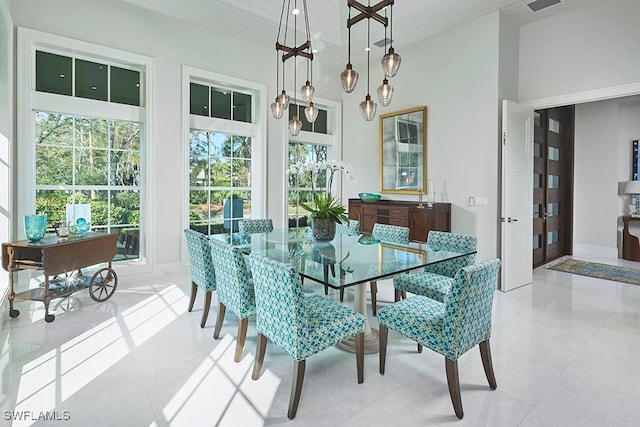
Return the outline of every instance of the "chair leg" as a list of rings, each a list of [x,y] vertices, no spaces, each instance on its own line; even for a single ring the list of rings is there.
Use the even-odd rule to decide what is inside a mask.
[[[418,353],[422,353],[423,349],[423,345],[419,343],[417,343],[417,351]]]
[[[211,303],[211,299],[212,291],[207,291],[205,295],[205,298],[204,309],[202,317],[200,326],[203,328],[205,327],[209,312]]]
[[[372,310],[372,314],[374,317],[377,316],[377,282],[375,281],[371,281],[370,283],[371,297]]]
[[[242,359],[242,355],[247,333],[249,318],[240,319],[238,327],[238,334],[237,338],[236,349],[234,359],[235,362],[238,362]]]
[[[191,312],[193,308],[195,302],[198,286],[193,282],[192,281],[191,288],[191,293],[189,305],[188,310],[188,312]]]
[[[254,365],[252,375],[252,380],[256,380],[260,377],[266,349],[267,345],[267,338],[258,332],[257,336],[257,340],[256,355],[254,361]]]
[[[394,302],[399,302],[401,298],[401,291],[396,289],[394,291]]]
[[[491,350],[490,349],[489,339],[481,342],[479,345],[482,361],[485,373],[491,389],[494,390],[497,388],[497,384],[492,364]]]
[[[407,294],[406,291],[402,291],[401,294],[402,295],[402,299],[406,299],[407,298]]]
[[[328,284],[325,283],[324,287],[324,291],[325,295],[328,295],[328,288],[329,290]]]
[[[226,310],[226,306],[221,302],[219,302],[219,308],[213,335],[214,339],[218,339],[220,334],[221,328],[224,321],[225,314]]]
[[[449,391],[451,399],[454,409],[456,415],[459,419],[463,419],[463,411],[461,398],[460,391],[458,369],[457,360],[452,360],[445,357],[445,367]]]
[[[363,383],[364,379],[364,333],[361,333],[355,336],[356,352],[357,374],[358,380],[358,384]]]
[[[304,378],[306,360],[302,360],[300,361],[294,360],[294,369],[290,399],[288,413],[287,415],[289,419],[295,418],[299,402],[303,384]]]
[[[344,296],[345,288],[343,287],[341,287],[340,292],[340,302],[343,302],[344,300]]]
[[[379,325],[379,371],[381,375],[384,375],[385,371],[386,354],[388,333],[388,327],[381,325]]]

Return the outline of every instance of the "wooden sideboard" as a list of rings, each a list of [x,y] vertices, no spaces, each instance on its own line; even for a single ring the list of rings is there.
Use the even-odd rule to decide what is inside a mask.
[[[632,235],[629,231],[629,223],[633,221],[640,221],[640,217],[626,216],[622,216],[623,226],[623,253],[622,258],[626,260],[635,261],[640,261],[640,245],[638,237]]]
[[[348,213],[349,219],[360,220],[360,231],[371,233],[374,223],[379,223],[410,227],[410,240],[426,241],[429,230],[446,231],[451,231],[451,203],[436,203],[430,208],[425,203],[423,208],[418,208],[418,202],[405,201],[383,200],[373,203],[364,203],[359,199],[349,199]]]

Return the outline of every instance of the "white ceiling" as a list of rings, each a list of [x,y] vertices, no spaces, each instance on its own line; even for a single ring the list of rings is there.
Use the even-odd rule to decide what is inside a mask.
[[[570,8],[592,0],[564,0],[560,3],[534,13],[525,5],[534,0],[396,0],[393,9],[393,29],[394,49],[402,56],[402,47],[427,37],[448,28],[499,9],[509,19],[518,24],[522,24],[563,12]],[[190,22],[202,24],[244,40],[275,49],[283,1],[279,0],[121,0],[128,3]],[[347,61],[347,27],[348,9],[346,0],[306,0],[313,48],[317,50],[316,59],[324,65],[342,70]],[[366,58],[367,19],[352,26],[352,63],[363,62]],[[384,26],[371,19],[371,44],[384,38]],[[298,17],[298,30],[304,30],[304,20],[301,13]],[[286,46],[292,46],[293,30],[289,30]],[[372,56],[381,56],[383,49],[373,47]],[[298,45],[305,40],[304,32],[300,32],[296,39]],[[299,8],[303,7],[303,0],[286,0],[293,4],[297,2]],[[293,27],[293,19],[289,18],[289,25]],[[368,0],[360,0],[363,5]]]

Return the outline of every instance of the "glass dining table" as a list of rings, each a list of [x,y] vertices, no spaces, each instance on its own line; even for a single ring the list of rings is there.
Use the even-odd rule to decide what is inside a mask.
[[[221,239],[238,247],[246,254],[259,254],[278,261],[290,264],[295,267],[303,282],[310,280],[331,288],[339,290],[350,287],[354,287],[354,310],[364,315],[367,320],[365,335],[365,352],[370,353],[378,352],[378,343],[377,330],[370,327],[366,306],[366,284],[402,273],[420,269],[428,265],[468,255],[474,252],[456,252],[430,249],[425,242],[412,241],[405,244],[374,239],[370,234],[346,235],[337,233],[334,239],[328,242],[319,242],[314,239],[309,227],[277,229],[270,232],[249,234],[233,233],[215,234],[208,237]],[[355,351],[355,343],[348,341],[338,346],[349,351]]]

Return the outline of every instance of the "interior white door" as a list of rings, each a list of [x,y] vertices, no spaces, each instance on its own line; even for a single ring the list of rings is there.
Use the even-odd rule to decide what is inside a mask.
[[[533,149],[534,113],[533,109],[507,100],[503,100],[502,111],[502,143],[501,147],[502,171],[501,230],[501,256],[502,262],[500,287],[502,291],[507,291],[532,282],[532,269],[533,179]]]

